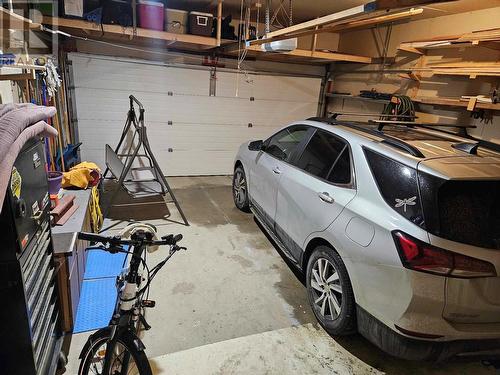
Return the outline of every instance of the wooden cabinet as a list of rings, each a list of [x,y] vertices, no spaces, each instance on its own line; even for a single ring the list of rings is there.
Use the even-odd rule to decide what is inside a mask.
[[[60,304],[62,315],[62,330],[66,333],[71,333],[73,329],[76,317],[84,275],[87,255],[85,251],[88,246],[87,241],[77,240],[76,233],[80,231],[91,232],[90,221],[90,214],[88,210],[88,204],[90,196],[90,190],[67,191],[67,193],[76,195],[75,202],[80,206],[64,226],[57,226],[52,229],[54,240],[54,254],[57,270],[57,275],[60,298]]]

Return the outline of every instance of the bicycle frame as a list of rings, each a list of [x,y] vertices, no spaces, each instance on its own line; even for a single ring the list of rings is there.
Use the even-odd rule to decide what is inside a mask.
[[[133,249],[128,270],[125,276],[123,286],[118,289],[117,301],[115,310],[109,324],[112,329],[111,339],[107,344],[106,352],[104,362],[103,374],[109,374],[113,356],[117,342],[117,338],[120,337],[121,330],[128,330],[137,335],[140,319],[144,324],[145,322],[140,310],[138,291],[142,282],[142,276],[139,271],[142,255],[146,248],[145,246],[133,246]],[[130,357],[130,355],[127,351],[124,355],[121,374],[127,374]],[[135,341],[138,350],[144,350],[144,346],[138,337]]]

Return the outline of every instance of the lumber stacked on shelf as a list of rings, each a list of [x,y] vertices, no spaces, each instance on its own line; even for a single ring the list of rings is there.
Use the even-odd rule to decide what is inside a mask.
[[[415,68],[415,71],[426,71],[432,74],[443,75],[454,75],[469,76],[472,78],[479,76],[491,76],[495,77],[500,76],[500,62],[496,61],[485,61],[481,62],[465,61],[452,63],[437,63],[429,64],[422,68]]]
[[[423,53],[422,51],[427,49],[438,48],[471,46],[484,46],[490,48],[500,49],[500,28],[494,28],[496,29],[481,30],[458,35],[440,36],[426,39],[406,42],[401,43],[399,47],[400,50],[417,53]]]

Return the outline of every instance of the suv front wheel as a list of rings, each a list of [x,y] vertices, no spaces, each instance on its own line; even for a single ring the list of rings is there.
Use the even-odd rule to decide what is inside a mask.
[[[354,296],[347,270],[340,256],[330,248],[326,246],[318,246],[313,252],[308,262],[306,279],[309,302],[317,319],[326,331],[333,335],[344,335],[352,333],[356,331],[356,312]]]
[[[250,212],[249,205],[249,200],[247,182],[246,178],[245,173],[241,165],[236,167],[234,172],[233,179],[232,187],[233,193],[233,199],[236,207],[240,210],[246,212]]]

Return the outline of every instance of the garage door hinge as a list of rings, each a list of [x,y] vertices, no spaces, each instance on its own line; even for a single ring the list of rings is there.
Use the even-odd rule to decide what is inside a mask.
[[[252,128],[253,126],[253,124],[252,123],[248,123],[248,128]]]
[[[173,125],[173,121],[168,121],[168,125]]]
[[[250,101],[255,101],[255,98],[254,97],[250,97]]]
[[[169,91],[168,94],[168,96],[173,96],[173,92]]]
[[[168,152],[173,152],[173,149],[172,148],[168,148]]]

